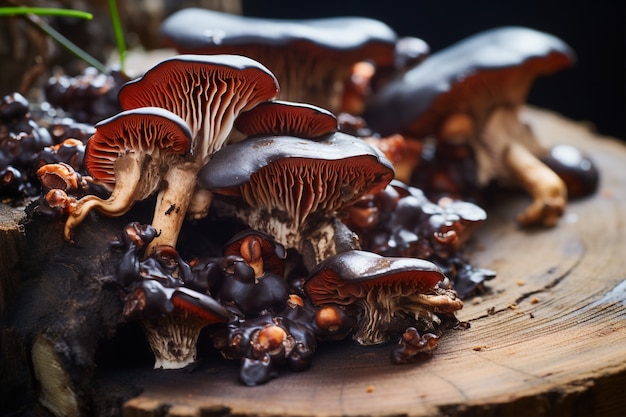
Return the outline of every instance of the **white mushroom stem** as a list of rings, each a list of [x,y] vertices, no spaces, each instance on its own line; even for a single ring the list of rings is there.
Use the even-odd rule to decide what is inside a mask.
[[[146,256],[152,254],[155,248],[160,245],[168,245],[172,247],[176,247],[179,233],[186,216],[187,210],[191,202],[197,180],[197,174],[200,167],[194,163],[189,162],[181,164],[179,163],[172,164],[163,179],[162,189],[158,194],[152,224],[159,234],[148,246],[146,250]]]
[[[540,224],[547,226],[553,226],[564,211],[567,200],[567,191],[566,186],[559,176],[537,158],[543,149],[528,127],[519,121],[517,107],[502,107],[493,111],[482,130],[480,148],[486,148],[491,161],[486,164],[496,164],[495,170],[503,171],[491,178],[508,178],[514,181],[532,196],[533,202],[525,211],[518,216],[518,221],[523,225]],[[485,161],[479,161],[482,170]]]
[[[165,315],[157,320],[150,320],[142,321],[147,340],[155,357],[154,369],[180,369],[196,361],[197,357],[197,342],[201,329],[206,325],[205,321],[200,319],[193,315],[189,314],[183,310],[175,309],[170,313]]]
[[[137,153],[130,153],[119,158],[115,165],[116,175],[116,179],[115,186],[109,198],[105,200],[94,195],[88,195],[77,201],[75,207],[70,213],[64,228],[64,236],[66,240],[72,240],[72,230],[81,223],[92,209],[94,209],[105,215],[113,217],[120,216],[126,213],[136,201],[146,198],[153,190],[155,182],[142,180],[142,176],[148,177],[155,174],[144,166],[144,157]]]

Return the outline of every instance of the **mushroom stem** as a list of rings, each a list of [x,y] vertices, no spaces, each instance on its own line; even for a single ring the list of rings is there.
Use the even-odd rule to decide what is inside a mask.
[[[525,211],[518,216],[519,223],[523,225],[542,224],[546,226],[554,226],[565,209],[567,198],[566,186],[558,176],[537,157],[543,150],[538,141],[529,128],[519,120],[517,106],[502,106],[492,111],[484,127],[481,137],[482,142],[489,145],[494,161],[501,161],[504,172],[498,178],[511,178],[533,197],[533,202]]]
[[[117,217],[126,213],[132,206],[135,201],[143,199],[153,191],[152,189],[146,189],[142,190],[141,186],[150,182],[141,182],[142,170],[144,158],[136,158],[129,154],[124,157],[120,158],[116,164],[116,185],[108,199],[105,200],[94,195],[87,195],[76,202],[75,208],[71,211],[64,228],[64,236],[66,240],[71,241],[73,229],[79,225],[86,217],[91,210],[95,209],[99,212],[108,216]]]
[[[197,173],[199,169],[198,164],[188,163],[183,164],[172,164],[170,168],[165,175],[162,188],[157,197],[156,205],[153,217],[152,226],[158,231],[158,236],[150,242],[146,250],[146,256],[152,254],[157,246],[164,245],[176,247],[178,236],[192,198],[197,180]]]
[[[195,318],[184,311],[174,310],[174,312],[165,315],[157,320],[153,321],[148,320],[142,322],[146,338],[155,357],[154,369],[180,369],[196,361],[197,357],[197,341],[201,330],[207,323]]]

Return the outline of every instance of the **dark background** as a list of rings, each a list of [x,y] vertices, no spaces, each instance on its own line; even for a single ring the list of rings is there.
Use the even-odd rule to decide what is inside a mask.
[[[574,120],[591,122],[599,133],[626,139],[626,2],[622,0],[587,2],[578,0],[570,1],[513,2],[477,0],[461,1],[418,1],[404,0],[358,1],[350,0],[346,1],[242,0],[244,15],[277,18],[310,18],[336,16],[364,16],[381,20],[390,26],[401,36],[417,36],[428,42],[433,52],[477,32],[498,26],[513,25],[522,25],[553,34],[567,42],[577,52],[578,60],[574,67],[548,77],[539,78],[532,88],[528,103],[556,111]]]

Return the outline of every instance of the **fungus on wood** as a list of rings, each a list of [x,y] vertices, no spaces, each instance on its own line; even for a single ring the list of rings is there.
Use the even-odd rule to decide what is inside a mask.
[[[334,255],[317,265],[310,273],[304,288],[313,303],[318,306],[337,305],[344,309],[357,320],[357,328],[353,337],[358,343],[367,345],[384,343],[410,326],[420,326],[426,330],[433,331],[440,321],[438,314],[452,315],[464,305],[453,291],[437,287],[440,281],[444,280],[445,276],[435,264],[422,259],[398,257],[386,257],[366,251],[354,250]]]
[[[287,249],[294,248],[303,255],[306,266],[310,268],[323,259],[339,251],[356,248],[351,233],[345,235],[337,230],[346,229],[336,217],[341,208],[349,205],[365,194],[383,189],[393,179],[393,167],[378,150],[359,139],[342,133],[338,132],[312,140],[288,136],[262,136],[250,138],[228,146],[215,153],[212,159],[200,172],[199,183],[210,191],[235,198],[241,203],[236,214],[251,227],[270,235]]]
[[[382,88],[371,99],[363,115],[371,128],[384,136],[397,132],[419,140],[433,135],[439,140],[453,143],[469,142],[475,150],[479,168],[478,179],[480,186],[492,180],[514,181],[533,196],[533,203],[517,218],[522,225],[539,224],[550,226],[555,224],[565,208],[567,196],[563,181],[538,159],[545,151],[529,129],[518,117],[518,110],[525,102],[532,84],[537,77],[551,74],[571,66],[575,60],[574,52],[567,44],[552,35],[522,27],[502,27],[476,34],[442,50],[433,53],[421,63]]]
[[[168,17],[161,26],[161,32],[166,42],[176,48],[179,53],[210,54],[224,53],[245,55],[263,63],[276,75],[282,87],[279,99],[310,103],[334,111],[338,111],[343,83],[350,72],[353,63],[368,59],[385,66],[393,64],[394,47],[397,35],[390,27],[378,20],[360,17],[339,17],[298,20],[274,19],[242,16],[195,8],[181,10]]]

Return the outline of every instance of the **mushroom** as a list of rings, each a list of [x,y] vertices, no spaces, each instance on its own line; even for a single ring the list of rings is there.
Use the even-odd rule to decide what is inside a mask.
[[[337,131],[338,125],[337,119],[334,114],[320,107],[304,103],[276,100],[261,103],[251,110],[241,113],[235,121],[235,128],[248,137],[262,135],[285,135],[306,138],[314,138]]]
[[[336,217],[342,208],[349,205],[365,194],[382,189],[393,179],[393,168],[380,151],[357,138],[338,132],[312,140],[288,136],[265,136],[249,138],[221,149],[202,170],[199,175],[200,185],[216,193],[232,197],[241,202],[236,214],[252,228],[264,232],[289,249],[293,248],[302,253],[306,267],[310,268],[321,260],[342,250],[355,248],[352,234]]]
[[[39,179],[44,190],[59,189],[65,191],[78,191],[82,181],[82,177],[71,165],[61,162],[59,163],[47,164],[43,165],[38,169],[36,174]]]
[[[224,53],[244,55],[263,63],[276,75],[282,87],[279,99],[310,103],[336,112],[340,104],[342,84],[349,74],[353,63],[368,59],[385,66],[393,64],[395,42],[398,37],[389,26],[378,20],[360,17],[339,17],[302,20],[287,20],[240,16],[209,10],[190,8],[174,13],[164,20],[160,30],[166,42],[176,48],[179,53],[210,54]]]
[[[549,226],[554,225],[565,208],[567,195],[563,181],[538,158],[545,152],[528,127],[519,120],[518,111],[523,106],[532,83],[537,77],[550,74],[571,66],[575,59],[574,52],[561,40],[548,34],[522,27],[501,27],[477,34],[432,54],[421,63],[380,89],[371,99],[363,115],[370,127],[383,136],[398,132],[419,140],[433,135],[440,141],[454,142],[469,142],[475,150],[478,164],[478,181],[481,186],[494,179],[515,181],[533,196],[533,202],[517,219],[522,225],[541,224]]]
[[[136,201],[145,199],[160,187],[163,171],[190,151],[191,133],[186,123],[179,117],[165,109],[153,107],[145,107],[120,113],[97,124],[95,134],[89,139],[85,156],[85,167],[92,177],[112,190],[110,196],[106,199],[90,194],[77,201],[66,222],[64,232],[65,238],[71,240],[72,230],[83,221],[92,208],[110,216],[120,216],[127,212]],[[169,234],[178,233],[177,225],[162,221],[156,227]]]
[[[438,288],[438,283],[447,278],[435,264],[422,259],[398,257],[386,257],[366,251],[354,250],[340,253],[323,261],[313,269],[304,285],[306,293],[316,306],[337,305],[347,310],[357,321],[357,328],[353,338],[360,344],[367,345],[383,343],[396,333],[405,330],[400,326],[416,325],[422,320],[425,324],[425,328],[429,329],[440,321],[438,314],[449,315],[462,308],[463,304],[453,291]]]
[[[154,368],[171,369],[177,369],[182,368],[196,361],[197,357],[197,350],[196,345],[201,330],[211,324],[228,322],[229,315],[226,309],[210,296],[182,286],[170,288],[153,279],[141,280],[130,293],[126,296],[123,314],[127,318],[140,317],[148,342],[155,356]]]
[[[227,141],[235,119],[240,112],[250,109],[259,103],[275,97],[279,88],[276,79],[270,71],[258,62],[244,56],[226,55],[199,56],[194,55],[180,55],[164,60],[148,71],[140,78],[124,85],[120,90],[119,99],[122,108],[127,109],[148,106],[156,106],[170,110],[187,122],[191,131],[192,140],[190,156],[169,166],[164,176],[163,188],[157,202],[154,220],[162,229],[160,234],[151,245],[165,244],[175,246],[180,226],[186,214],[193,218],[201,218],[207,214],[211,199],[206,191],[195,192],[196,176],[201,167],[207,163],[213,153],[223,147]],[[173,227],[162,226],[171,222]]]

